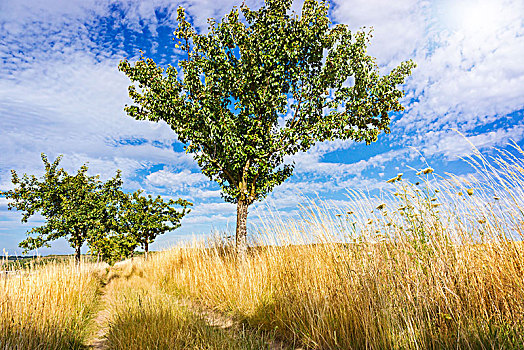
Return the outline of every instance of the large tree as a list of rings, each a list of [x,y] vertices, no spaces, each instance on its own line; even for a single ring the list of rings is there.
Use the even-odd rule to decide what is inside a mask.
[[[290,11],[292,0],[267,0],[262,8],[253,11],[243,4],[240,9],[235,8],[220,21],[209,19],[210,27],[207,33],[199,34],[187,19],[182,8],[178,9],[177,48],[185,53],[176,66],[160,67],[151,59],[143,57],[133,65],[124,59],[118,67],[135,83],[129,87],[129,94],[136,104],[126,107],[127,114],[139,120],[164,121],[174,130],[188,153],[193,154],[203,173],[220,185],[225,200],[237,204],[236,246],[239,254],[244,255],[246,248],[246,223],[249,205],[265,196],[292,174],[293,165],[284,163],[285,156],[308,150],[317,142],[339,139],[374,142],[381,131],[389,132],[389,113],[404,110],[399,100],[404,94],[397,88],[410,73],[415,64],[410,61],[404,62],[384,76],[380,76],[374,58],[365,53],[370,34],[362,31],[352,33],[345,24],[332,25],[329,18],[327,1],[305,0],[300,17]]]
[[[84,165],[74,174],[67,173],[63,168],[59,168],[60,156],[51,164],[43,153],[42,156],[45,172],[41,178],[31,175],[25,174],[21,177],[12,169],[12,182],[15,186],[15,189],[0,193],[10,200],[7,208],[22,211],[22,222],[27,222],[29,218],[38,213],[45,219],[45,223],[28,231],[29,237],[18,244],[27,251],[39,248],[43,246],[49,246],[50,242],[62,237],[66,238],[75,250],[76,262],[80,261],[80,248],[90,237],[102,235],[113,223],[111,211],[114,194],[118,192],[122,183],[119,172],[106,182],[102,182],[98,176],[91,176],[87,174],[88,167]]]

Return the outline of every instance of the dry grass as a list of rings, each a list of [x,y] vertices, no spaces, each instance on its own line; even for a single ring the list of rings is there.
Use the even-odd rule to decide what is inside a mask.
[[[74,262],[62,264],[52,264],[42,267],[25,269],[10,277],[1,279],[0,300],[0,349],[79,349],[84,348],[84,341],[89,332],[89,323],[95,311],[100,284],[96,272],[100,268],[90,264],[83,264],[76,266]]]
[[[254,239],[256,243],[244,261],[237,261],[228,242],[220,240],[200,242],[155,254],[148,260],[138,259],[114,268],[108,273],[104,299],[108,312],[105,344],[111,349],[246,349],[275,348],[271,338],[276,335],[286,343],[317,349],[432,349],[450,348],[473,349],[524,348],[524,152],[516,146],[513,153],[502,152],[495,158],[487,160],[478,154],[467,160],[477,168],[477,173],[465,178],[449,175],[438,178],[429,168],[420,172],[418,184],[402,180],[400,176],[376,198],[357,192],[349,192],[349,204],[344,209],[327,203],[311,203],[299,221],[267,220]],[[0,295],[0,348],[41,349],[82,348],[96,306],[99,281],[88,266],[54,265],[30,271],[25,277],[7,279]],[[188,300],[242,322],[245,328],[217,327],[185,301]]]
[[[109,283],[106,288],[109,312],[108,329],[106,336],[108,349],[136,350],[143,349],[251,349],[255,350],[269,348],[265,340],[253,332],[242,329],[234,329],[229,325],[210,325],[206,319],[182,300],[161,290],[155,280],[151,279],[141,268],[148,265],[141,258],[112,270],[109,276]]]
[[[237,262],[227,245],[220,242],[194,244],[190,247],[182,247],[154,256],[146,267],[165,291],[173,295],[186,295],[210,307],[243,320],[249,325],[273,331],[289,341],[296,341],[310,348],[334,349],[435,348],[522,348],[524,343],[524,246],[521,242],[524,226],[524,183],[523,150],[516,148],[517,157],[501,157],[491,160],[499,163],[497,167],[490,166],[487,160],[479,156],[469,159],[480,170],[475,176],[467,178],[454,177],[436,178],[429,169],[420,174],[420,185],[396,179],[392,190],[374,199],[357,192],[350,193],[351,204],[342,210],[312,205],[300,221],[266,223],[267,228],[257,237],[261,247],[253,249],[245,262]]]

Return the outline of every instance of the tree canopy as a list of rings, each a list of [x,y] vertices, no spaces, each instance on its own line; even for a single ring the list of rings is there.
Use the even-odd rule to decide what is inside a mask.
[[[118,67],[135,83],[129,87],[129,94],[135,103],[125,108],[129,115],[139,120],[164,121],[172,128],[188,153],[192,154],[204,174],[219,184],[226,201],[237,203],[237,247],[241,252],[246,250],[246,222],[248,205],[263,198],[292,174],[293,164],[285,163],[285,157],[311,148],[315,143],[337,139],[361,141],[368,143],[376,141],[380,131],[389,132],[390,113],[404,110],[399,100],[404,94],[398,87],[410,73],[415,64],[411,61],[403,62],[384,77],[380,75],[374,58],[365,53],[371,35],[363,31],[352,33],[346,24],[333,25],[328,16],[328,2],[320,0],[305,0],[300,16],[290,12],[292,0],[266,0],[264,7],[253,11],[243,4],[240,9],[234,8],[220,21],[209,19],[209,32],[198,33],[186,17],[184,9],[178,8],[178,26],[175,33],[178,43],[174,46],[183,53],[176,66],[160,67],[151,59],[143,57],[132,65],[124,59]]]
[[[153,242],[157,236],[180,227],[180,220],[191,210],[186,208],[193,204],[183,199],[172,200],[165,201],[161,196],[154,197],[150,195],[143,196],[141,191],[136,191],[129,194],[125,200],[121,217],[121,230],[134,238],[136,242],[142,245],[146,254],[146,259],[149,249],[149,244]],[[178,205],[182,207],[182,211],[177,211],[173,206]]]
[[[40,179],[33,175],[24,174],[23,177],[19,177],[16,171],[12,170],[12,183],[16,186],[13,190],[2,192],[10,200],[7,208],[22,211],[22,222],[27,222],[29,218],[39,212],[46,220],[44,225],[33,228],[27,232],[29,236],[18,245],[27,251],[39,248],[43,246],[49,246],[50,242],[62,237],[66,238],[75,251],[77,262],[80,258],[80,249],[90,236],[102,234],[109,227],[114,224],[110,211],[115,192],[119,190],[122,183],[120,172],[106,182],[102,182],[98,175],[94,176],[87,175],[88,166],[84,165],[73,175],[67,173],[63,168],[59,168],[60,156],[51,164],[43,153],[41,157],[44,164],[45,173]]]
[[[80,261],[80,250],[84,242],[88,244],[91,252],[111,263],[119,259],[131,256],[138,245],[142,244],[147,254],[149,246],[158,235],[178,228],[184,215],[190,212],[187,208],[191,203],[182,199],[164,201],[161,197],[143,196],[140,190],[129,194],[122,191],[122,182],[120,172],[105,182],[101,182],[98,175],[93,176],[87,175],[88,167],[84,164],[73,176],[59,166],[61,155],[52,164],[44,154],[41,154],[45,172],[42,177],[25,174],[21,177],[12,169],[12,182],[16,188],[0,193],[9,199],[8,208],[22,211],[22,222],[26,222],[37,213],[41,214],[46,222],[42,225],[31,229],[27,232],[28,237],[18,244],[27,251],[50,245],[50,242],[63,237],[67,239],[75,251],[75,260]],[[174,205],[179,205],[184,208],[180,211],[175,210]]]

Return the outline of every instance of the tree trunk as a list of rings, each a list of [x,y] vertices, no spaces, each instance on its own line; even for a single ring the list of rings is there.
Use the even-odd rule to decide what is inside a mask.
[[[247,247],[247,225],[248,207],[249,205],[247,201],[239,200],[237,204],[237,212],[236,235],[236,251],[238,259],[243,259],[246,257]]]
[[[80,248],[81,250],[81,246],[76,246],[78,247],[75,247],[76,252],[75,253],[75,260],[78,265],[80,263],[81,253]]]
[[[146,261],[148,257],[148,238],[146,237],[144,244],[145,256]]]

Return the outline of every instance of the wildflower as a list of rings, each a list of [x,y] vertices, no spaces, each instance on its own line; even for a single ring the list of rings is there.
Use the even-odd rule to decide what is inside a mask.
[[[398,175],[397,173],[397,176],[386,181],[388,183],[393,183],[397,181],[400,181],[403,175],[403,173],[399,173]]]
[[[381,210],[383,210],[384,209],[386,205],[384,203],[380,204],[380,205],[376,207],[376,209]]]
[[[458,192],[458,195],[461,196],[464,194],[462,192]]]
[[[467,189],[466,191],[469,196],[473,195],[473,191],[474,193],[473,189]]]
[[[499,200],[500,198],[496,196],[495,195],[494,200]]]
[[[347,214],[350,215],[354,213],[353,211],[347,211]]]
[[[416,173],[416,175],[427,174],[429,174],[433,172],[434,170],[433,168],[429,167],[424,169]]]
[[[370,218],[367,223],[369,225],[371,225],[373,222],[372,218],[371,220]]]
[[[477,221],[481,224],[487,223],[486,222],[486,220],[484,219],[480,219]]]

